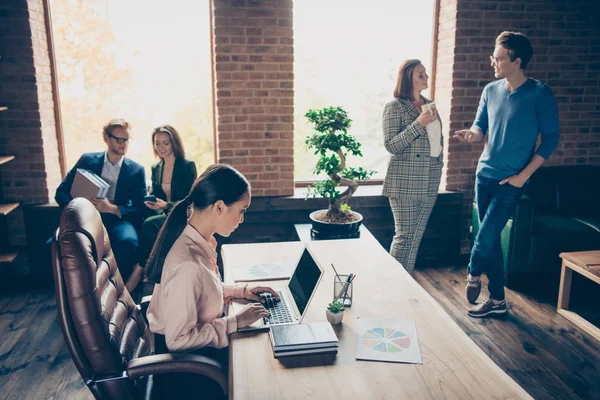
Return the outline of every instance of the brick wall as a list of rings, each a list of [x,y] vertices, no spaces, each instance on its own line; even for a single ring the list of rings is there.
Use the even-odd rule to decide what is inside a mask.
[[[0,155],[15,155],[16,159],[0,167],[0,177],[5,201],[14,201],[24,203],[43,203],[48,201],[49,193],[53,193],[59,183],[60,173],[55,127],[54,110],[49,57],[42,0],[19,1],[15,0],[0,3],[0,104],[8,107],[8,111],[0,111]],[[18,211],[15,218],[11,215],[10,224],[15,244],[24,244],[24,229]]]
[[[483,86],[494,79],[488,58],[497,34],[506,29],[523,31],[531,37],[536,53],[528,70],[531,76],[549,82],[560,104],[561,142],[549,164],[600,163],[600,54],[600,3],[581,0],[562,1],[556,0],[541,1],[440,0],[436,93],[436,101],[442,115],[445,134],[471,125]],[[216,116],[218,160],[236,166],[250,178],[257,196],[293,194],[293,0],[214,0],[214,53]],[[30,203],[43,203],[55,190],[60,176],[55,135],[50,74],[42,0],[14,0],[0,4],[0,101],[11,109],[0,113],[0,154],[16,154],[17,160],[0,167],[2,183],[7,199]],[[468,251],[467,233],[475,167],[482,146],[447,143],[447,164],[446,190],[465,190],[463,250]]]
[[[473,121],[481,92],[485,85],[494,80],[493,71],[489,64],[489,56],[493,51],[495,37],[504,30],[520,31],[528,35],[536,52],[527,70],[529,76],[547,82],[552,88],[559,104],[561,136],[559,145],[554,155],[548,160],[547,165],[572,164],[600,164],[600,28],[600,3],[577,0],[566,2],[559,0],[540,2],[536,0],[505,1],[501,2],[489,0],[441,0],[440,33],[438,39],[439,50],[437,63],[438,73],[436,84],[436,103],[440,104],[440,110],[448,120],[445,125],[450,132],[469,127]],[[448,148],[446,190],[465,190],[464,221],[465,238],[462,249],[468,252],[469,244],[467,237],[473,195],[474,171],[483,146],[451,143]],[[452,22],[452,14],[457,16]]]
[[[219,162],[230,163],[247,176],[253,186],[253,195],[264,196],[293,195],[293,55],[292,0],[214,0],[214,63],[216,94],[217,157]]]
[[[456,98],[454,94],[453,79],[455,56],[454,52],[456,33],[456,28],[457,0],[440,0],[439,14],[437,50],[435,85],[435,101],[441,118],[445,133],[448,132],[448,127],[454,129],[450,122],[452,100]],[[445,168],[442,177],[442,187],[444,187],[448,179]],[[444,134],[444,148],[448,150],[448,135]],[[445,150],[444,155],[444,161],[447,166],[449,153]]]

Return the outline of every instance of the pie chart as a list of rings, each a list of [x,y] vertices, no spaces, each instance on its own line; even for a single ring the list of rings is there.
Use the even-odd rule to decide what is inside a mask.
[[[371,350],[386,353],[397,353],[409,348],[411,344],[410,338],[404,333],[398,330],[387,328],[375,328],[365,331],[361,336],[361,340],[362,344]]]
[[[250,275],[257,278],[266,278],[283,275],[285,274],[285,270],[281,265],[277,264],[257,264],[253,266],[248,270]]]

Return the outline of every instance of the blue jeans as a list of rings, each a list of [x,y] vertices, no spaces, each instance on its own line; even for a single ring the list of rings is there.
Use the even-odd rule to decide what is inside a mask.
[[[472,276],[479,276],[484,272],[488,275],[490,297],[495,300],[504,300],[504,265],[500,241],[501,233],[507,222],[514,212],[525,189],[514,187],[508,183],[500,185],[500,181],[483,177],[477,176],[476,180],[475,197],[478,209],[480,226],[472,250],[470,259],[469,272]]]

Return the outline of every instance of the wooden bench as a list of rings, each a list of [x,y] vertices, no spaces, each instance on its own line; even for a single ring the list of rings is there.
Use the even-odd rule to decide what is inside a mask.
[[[600,341],[600,329],[576,313],[567,309],[569,305],[570,293],[572,276],[573,270],[600,285],[600,251],[583,251],[581,252],[569,252],[561,253],[560,256],[563,259],[558,299],[557,312]]]

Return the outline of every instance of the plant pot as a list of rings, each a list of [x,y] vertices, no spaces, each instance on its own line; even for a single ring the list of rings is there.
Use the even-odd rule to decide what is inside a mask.
[[[333,325],[338,324],[342,322],[344,312],[342,311],[337,313],[333,313],[328,309],[326,309],[326,316],[328,321]]]
[[[360,237],[360,227],[362,223],[363,217],[361,214],[351,210],[351,212],[358,217],[358,220],[347,223],[340,223],[336,224],[327,222],[319,221],[314,218],[315,215],[324,211],[325,210],[318,210],[310,213],[311,225],[311,239],[314,240],[348,239]]]

